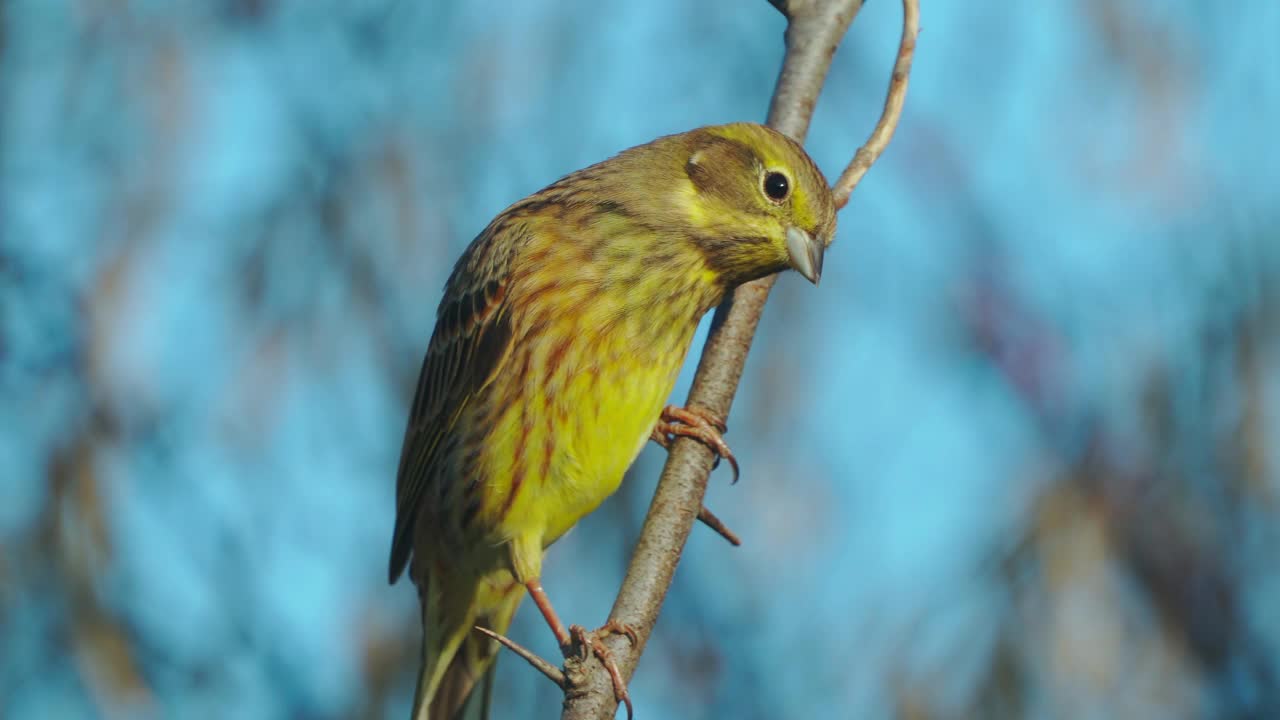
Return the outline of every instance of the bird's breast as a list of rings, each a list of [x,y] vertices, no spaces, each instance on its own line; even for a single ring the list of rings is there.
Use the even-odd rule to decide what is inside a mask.
[[[504,536],[511,537],[541,526],[545,545],[555,540],[617,489],[625,472],[644,445],[677,378],[701,315],[712,300],[710,289],[668,294],[656,302],[631,295],[564,287],[565,296],[558,301],[546,296],[548,311],[528,314],[506,382],[512,385],[508,393],[514,400],[498,424],[495,447],[510,456],[502,465],[512,468],[499,514]]]

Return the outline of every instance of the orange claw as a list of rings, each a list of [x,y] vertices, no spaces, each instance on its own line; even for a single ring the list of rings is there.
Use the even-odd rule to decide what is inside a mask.
[[[634,711],[627,687],[620,671],[609,650],[597,636],[602,633],[625,634],[634,645],[638,639],[635,630],[626,625],[611,620],[595,632],[589,632],[583,626],[570,625],[569,632],[579,649],[580,658],[585,660],[590,652],[598,657],[610,675],[616,700],[626,705],[628,720],[632,720]]]
[[[710,411],[702,408],[684,408],[668,404],[664,409],[651,435],[652,439],[665,448],[669,447],[672,437],[690,437],[698,440],[714,451],[717,456],[717,465],[721,458],[729,462],[733,470],[733,484],[738,481],[740,474],[738,462],[721,435],[728,430],[724,420]]]
[[[633,647],[639,644],[639,640],[638,631],[628,624],[610,618],[601,628],[597,629],[596,633],[604,633],[617,634],[626,636]]]

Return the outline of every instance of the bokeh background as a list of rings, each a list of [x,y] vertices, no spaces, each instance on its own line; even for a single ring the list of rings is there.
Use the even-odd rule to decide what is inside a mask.
[[[772,300],[729,425],[745,476],[734,488],[718,470],[707,502],[747,540],[738,550],[697,527],[632,690],[642,718],[1280,718],[1280,64],[1280,5],[1273,0],[985,3],[926,2],[910,98],[896,139],[844,212],[820,290],[784,276]],[[409,400],[444,279],[463,246],[501,208],[567,172],[654,137],[704,124],[763,118],[782,55],[783,18],[763,0],[485,3],[307,0],[10,0],[0,5],[0,718],[407,718],[420,636],[412,588],[385,584],[396,462]],[[592,626],[605,619],[663,459],[649,448],[620,492],[550,552],[544,583],[567,619]],[[809,149],[829,176],[835,176],[876,120],[900,28],[899,4],[877,0],[862,11],[836,61],[813,123]],[[510,657],[500,663],[496,718],[557,718],[558,690]],[[551,636],[528,605],[512,629],[516,639],[554,657]]]

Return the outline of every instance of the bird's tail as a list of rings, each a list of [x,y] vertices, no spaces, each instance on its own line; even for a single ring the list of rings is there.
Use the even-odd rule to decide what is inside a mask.
[[[423,624],[422,669],[415,694],[413,720],[486,720],[492,691],[494,662],[499,647],[497,643],[474,631],[476,625],[505,634],[524,591],[522,586],[514,582],[492,583],[488,578],[473,582],[472,592],[461,592],[459,587],[440,588],[440,592],[431,592],[426,578],[420,590]]]

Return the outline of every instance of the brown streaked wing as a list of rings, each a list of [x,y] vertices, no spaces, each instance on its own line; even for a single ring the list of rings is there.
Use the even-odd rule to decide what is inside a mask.
[[[470,398],[490,381],[509,354],[512,336],[506,304],[507,289],[516,246],[522,243],[521,233],[499,218],[466,251],[452,273],[437,315],[437,322],[425,356],[407,426],[397,478],[396,518],[389,563],[389,579],[393,584],[406,567],[413,545],[414,525],[429,482],[442,458],[438,452]]]

